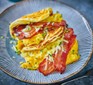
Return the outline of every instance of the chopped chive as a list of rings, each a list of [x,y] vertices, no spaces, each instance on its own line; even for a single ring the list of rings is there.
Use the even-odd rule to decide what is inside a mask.
[[[40,52],[43,52],[43,50],[40,50]]]
[[[75,51],[76,50],[72,50],[73,55]]]
[[[56,11],[56,13],[59,13],[59,11]]]
[[[16,46],[15,48],[14,44],[12,48],[15,52],[16,53],[19,55],[21,52],[19,51],[18,50]]]
[[[42,36],[45,37],[44,33],[43,32]]]
[[[28,64],[32,64],[28,61],[27,62]]]
[[[28,31],[32,30],[31,29],[31,27],[28,27]]]
[[[46,28],[46,31],[48,31],[48,28]]]
[[[20,62],[20,64],[23,64],[25,62]]]
[[[10,40],[10,44],[15,44],[16,46],[17,42],[13,40],[12,40]]]
[[[52,54],[49,54],[49,56],[52,56]]]
[[[47,33],[45,30],[44,33],[43,32],[42,36],[45,37]]]
[[[82,56],[81,55],[77,53],[78,56]]]
[[[20,55],[20,51],[16,51],[18,52],[14,52],[17,53],[19,55]]]
[[[59,44],[59,47],[62,43],[61,41]]]
[[[31,68],[27,68],[29,70],[33,70]]]
[[[62,17],[62,13],[61,16],[59,17]]]
[[[52,47],[49,48],[52,49]]]
[[[0,36],[0,39],[4,39],[4,36]]]
[[[12,38],[10,38],[10,40],[15,40]]]

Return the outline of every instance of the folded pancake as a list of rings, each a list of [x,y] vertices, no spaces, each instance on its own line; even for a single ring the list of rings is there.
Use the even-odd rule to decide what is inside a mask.
[[[53,14],[52,8],[45,8],[47,9],[43,9],[37,12],[31,13],[33,14],[28,14],[18,19],[11,23],[9,27],[10,29],[10,33],[12,37],[13,38],[17,40],[17,45],[15,46],[17,50],[18,51],[19,51],[21,56],[25,59],[25,63],[24,61],[21,65],[22,69],[23,68],[34,70],[34,69],[38,69],[39,64],[49,55],[55,54],[54,53],[55,51],[59,49],[60,49],[60,43],[62,44],[64,42],[69,43],[64,39],[64,35],[66,28],[67,30],[66,26],[66,22],[62,19],[62,15],[58,13],[55,13]],[[79,55],[77,55],[78,53],[78,45],[77,40],[75,40],[75,44],[73,45],[72,49],[69,53],[66,64],[69,64],[75,61],[79,60]],[[72,51],[73,49],[76,50],[72,57]],[[74,57],[76,58],[72,59],[74,55],[76,56]],[[51,62],[53,60],[52,56],[51,58]],[[64,49],[64,45],[62,49],[63,51]],[[70,58],[71,56],[71,60]],[[75,48],[76,46],[76,49]]]

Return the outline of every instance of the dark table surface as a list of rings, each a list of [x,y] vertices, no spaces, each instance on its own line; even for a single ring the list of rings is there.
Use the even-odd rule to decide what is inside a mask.
[[[85,18],[86,18],[90,25],[93,31],[93,0],[58,0],[56,1],[61,1],[71,6],[77,10],[82,14],[83,14]],[[15,79],[11,77],[4,73],[5,72],[0,71],[0,85],[30,85],[32,84],[25,83]],[[72,83],[71,83],[65,85],[93,85],[93,77],[85,77],[82,79],[77,79],[79,80]],[[93,68],[93,54],[89,62],[85,68],[80,72],[74,76],[67,80],[65,81],[71,80],[71,79],[79,77],[85,75],[87,71]],[[11,2],[14,0],[0,0],[0,13],[8,7],[16,3],[17,2]],[[19,0],[15,0],[13,1],[17,1]],[[58,83],[57,85],[59,85]]]

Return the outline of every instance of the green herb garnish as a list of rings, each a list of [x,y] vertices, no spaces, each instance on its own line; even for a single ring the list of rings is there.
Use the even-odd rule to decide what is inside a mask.
[[[56,11],[56,13],[59,13],[59,11]]]
[[[4,39],[4,36],[0,36],[0,39]]]
[[[72,50],[73,55],[75,51],[76,50]]]
[[[17,53],[19,56],[21,52],[19,51],[14,52]]]
[[[43,52],[43,50],[40,50],[40,52]]]
[[[45,37],[47,33],[45,30],[44,33],[43,32],[42,36]]]
[[[31,29],[31,27],[28,27],[28,31],[32,30]]]
[[[27,68],[29,70],[33,70],[31,68]]]
[[[25,62],[20,62],[20,64],[23,64]]]
[[[49,54],[49,56],[52,56],[52,54]]]
[[[10,40],[15,40],[12,38],[10,38]]]
[[[28,64],[32,64],[28,61],[27,62]]]
[[[49,48],[52,49],[52,47]]]
[[[46,27],[45,32],[48,31],[48,27],[47,29]]]
[[[62,43],[61,41],[59,44],[59,47]]]
[[[62,13],[61,16],[59,17],[62,17]]]

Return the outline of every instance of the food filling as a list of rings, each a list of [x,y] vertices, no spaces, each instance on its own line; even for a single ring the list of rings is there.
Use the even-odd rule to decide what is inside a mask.
[[[15,45],[13,45],[14,50],[25,59],[25,62],[21,62],[20,65],[22,68],[30,70],[36,70],[38,69],[42,74],[46,76],[46,75],[50,74],[55,71],[56,71],[62,74],[66,69],[66,65],[67,65],[79,60],[80,56],[78,53],[78,42],[74,33],[74,32],[73,28],[69,28],[65,20],[63,20],[62,15],[59,13],[55,13],[53,14],[52,14],[47,18],[39,22],[31,22],[30,24],[26,24],[18,25],[17,26],[13,28],[12,34],[15,38],[17,40],[17,44]]]

